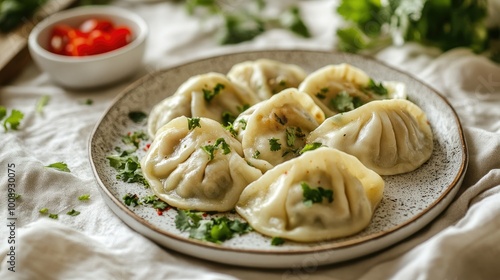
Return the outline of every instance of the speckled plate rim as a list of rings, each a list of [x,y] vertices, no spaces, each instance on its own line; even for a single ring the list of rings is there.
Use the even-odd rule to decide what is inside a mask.
[[[89,138],[88,150],[91,167],[101,193],[111,210],[129,226],[133,229],[165,247],[196,257],[229,264],[253,267],[278,268],[289,267],[302,263],[304,267],[304,257],[316,256],[312,265],[319,265],[335,263],[367,255],[385,248],[406,238],[425,226],[438,216],[452,201],[463,181],[468,164],[468,149],[460,120],[456,112],[447,99],[430,86],[416,78],[412,75],[394,68],[382,62],[366,56],[336,52],[309,50],[279,50],[272,49],[247,52],[234,52],[195,60],[147,74],[124,89],[113,101],[96,124]],[[307,53],[311,53],[361,58],[404,75],[427,88],[446,104],[452,112],[452,117],[457,126],[461,146],[462,158],[459,170],[452,182],[437,200],[411,219],[389,230],[353,239],[340,243],[319,245],[298,250],[280,251],[230,248],[210,243],[187,238],[162,230],[136,214],[128,208],[117,198],[110,191],[100,178],[99,173],[93,160],[94,156],[92,144],[99,130],[101,123],[117,102],[133,92],[138,87],[150,79],[154,79],[156,74],[184,67],[192,64],[215,59],[245,54],[274,53],[272,52]],[[253,256],[264,257],[259,261],[238,261],[231,257]],[[212,252],[228,253],[228,257],[218,257]],[[339,253],[339,256],[332,256],[332,252]],[[323,255],[329,255],[328,259],[321,257]],[[210,259],[203,255],[210,254]],[[277,262],[273,257],[280,257]]]

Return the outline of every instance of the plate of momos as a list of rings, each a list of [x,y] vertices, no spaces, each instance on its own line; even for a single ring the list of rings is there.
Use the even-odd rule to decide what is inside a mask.
[[[277,268],[330,264],[360,257],[383,249],[411,235],[429,223],[447,207],[460,187],[467,167],[468,153],[460,121],[447,100],[428,86],[409,75],[366,57],[344,53],[292,50],[273,50],[229,54],[195,61],[147,75],[129,86],[110,107],[96,126],[90,139],[89,156],[102,195],[111,209],[131,228],[167,248],[210,261],[250,267]],[[181,213],[201,213],[201,221],[217,218],[247,223],[252,230],[218,242],[197,239],[176,224]],[[126,181],[109,158],[118,151],[126,157],[123,167],[142,179]],[[158,211],[147,206],[146,197],[169,206]],[[129,117],[139,112],[147,118],[140,120]],[[134,205],[124,199],[132,194],[137,199]],[[139,135],[130,142],[130,134]]]

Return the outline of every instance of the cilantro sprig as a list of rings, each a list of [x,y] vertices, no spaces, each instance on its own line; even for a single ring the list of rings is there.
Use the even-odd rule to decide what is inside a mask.
[[[66,163],[62,162],[56,162],[51,164],[50,164],[46,166],[45,167],[54,169],[65,172],[71,172]]]
[[[3,125],[4,129],[6,132],[10,130],[18,130],[19,125],[20,125],[23,118],[24,118],[24,114],[20,111],[13,108],[8,116],[6,107],[0,106],[0,121],[4,120],[3,121]]]
[[[183,232],[189,232],[189,237],[195,239],[206,241],[219,244],[237,235],[247,233],[253,230],[248,223],[236,219],[232,220],[224,216],[208,219],[203,219],[202,213],[185,210],[178,210],[178,213],[175,219],[175,224],[177,229]]]
[[[204,97],[204,99],[208,102],[209,102],[216,96],[221,93],[221,92],[225,87],[226,86],[220,83],[217,83],[212,90],[206,89],[202,89]]]
[[[362,100],[358,97],[356,96],[352,96],[348,93],[345,91],[340,91],[335,97],[330,100],[330,107],[339,112],[345,112],[353,110],[359,107],[364,104]]]
[[[332,203],[333,201],[333,191],[331,190],[325,189],[320,186],[316,188],[312,188],[305,182],[301,182],[301,186],[303,191],[303,202],[307,207],[311,207],[313,203],[322,203],[324,198],[325,199],[326,199],[328,203]]]
[[[201,147],[201,149],[207,153],[209,157],[209,161],[213,160],[215,156],[215,153],[219,148],[222,149],[224,155],[228,154],[231,152],[229,144],[228,145],[224,138],[218,138],[215,143],[216,144],[210,145],[206,145]]]
[[[130,183],[139,183],[143,185],[147,188],[149,187],[149,184],[143,175],[138,157],[134,153],[135,150],[129,151],[118,148],[114,149],[119,153],[117,154],[109,155],[106,157],[109,161],[110,166],[114,168],[117,172],[116,178],[125,182]]]

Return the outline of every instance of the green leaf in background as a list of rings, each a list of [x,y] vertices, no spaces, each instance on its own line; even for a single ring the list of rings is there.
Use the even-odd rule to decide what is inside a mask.
[[[25,20],[33,15],[36,10],[48,0],[0,0],[0,31],[5,33],[10,31],[15,28]]]
[[[50,100],[50,96],[48,95],[43,95],[42,98],[41,96],[37,102],[35,112],[42,115],[44,107],[48,104]]]
[[[489,48],[490,40],[494,39],[494,32],[490,32],[486,26],[487,0],[463,1],[439,0],[391,0],[387,1],[373,0],[343,0],[337,8],[336,12],[346,20],[346,26],[337,30],[336,34],[339,40],[337,46],[340,50],[350,52],[358,52],[387,46],[391,44],[398,45],[411,41],[437,47],[444,51],[457,47],[466,47],[477,53],[483,52]]]

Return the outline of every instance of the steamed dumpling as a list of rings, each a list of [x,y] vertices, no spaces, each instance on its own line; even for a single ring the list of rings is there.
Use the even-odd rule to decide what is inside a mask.
[[[174,118],[179,116],[194,117],[206,117],[217,121],[225,125],[232,122],[243,110],[260,101],[254,93],[244,87],[230,81],[225,75],[219,73],[212,72],[191,77],[178,88],[174,95],[164,100],[153,108],[148,120],[148,132],[153,137],[159,128]]]
[[[318,127],[324,120],[324,115],[320,108],[317,106],[307,94],[300,92],[296,89],[292,88],[283,91],[275,95],[268,100],[257,104],[252,107],[235,120],[235,124],[239,139],[241,139],[244,154],[247,161],[264,172],[270,169],[274,166],[292,158],[296,157],[305,144],[306,137],[310,132]],[[241,120],[245,121],[243,126]]]
[[[374,100],[400,98],[406,100],[406,88],[403,83],[393,82],[387,82],[377,83],[372,79],[362,70],[348,64],[343,63],[338,65],[328,65],[308,75],[300,85],[298,90],[308,93],[323,111],[327,117],[340,113],[349,111],[369,102]]]
[[[339,114],[329,118],[308,136],[308,143],[318,142],[329,147],[335,148],[355,156],[366,166],[381,175],[393,175],[412,171],[416,169],[429,159],[433,150],[433,134],[425,113],[416,105],[409,101],[400,99],[384,100],[371,102],[347,113]]]
[[[384,187],[384,181],[380,176],[360,163],[355,157],[331,148],[322,147],[303,154],[299,157],[278,165],[251,184],[243,191],[236,207],[236,211],[257,231],[271,237],[280,237],[301,242],[309,242],[320,241],[352,235],[366,228],[369,224],[375,209],[382,198]]]
[[[250,183],[260,177],[262,173],[257,169],[249,166],[243,157],[241,144],[216,121],[207,118],[191,119],[184,116],[174,119],[157,131],[155,138],[141,164],[144,175],[154,192],[158,197],[174,207],[203,211],[228,211],[233,209],[243,189]]]
[[[307,75],[305,71],[299,66],[292,64],[288,64],[273,60],[267,59],[259,59],[254,61],[248,61],[236,64],[230,70],[227,75],[230,80],[245,86],[252,90],[258,95],[261,100],[267,100],[273,95],[287,88],[297,88]]]

